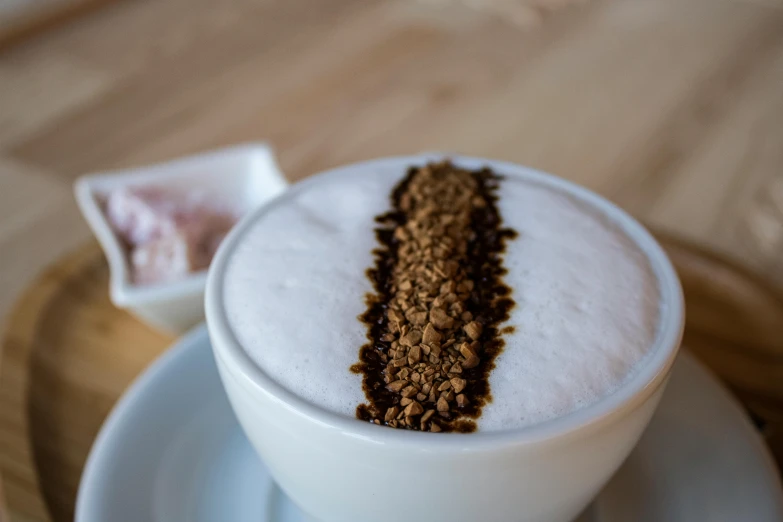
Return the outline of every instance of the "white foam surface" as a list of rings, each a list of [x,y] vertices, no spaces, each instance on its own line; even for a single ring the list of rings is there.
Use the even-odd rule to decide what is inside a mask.
[[[507,176],[501,183],[499,207],[503,221],[520,235],[509,243],[504,262],[509,271],[505,278],[516,304],[506,325],[514,327],[514,332],[505,336],[506,346],[489,378],[493,400],[478,419],[480,431],[519,428],[555,418],[596,402],[628,380],[654,344],[660,312],[658,282],[644,254],[620,228],[587,203],[538,182],[527,181],[511,172],[498,172]],[[374,216],[390,209],[389,193],[404,175],[409,162],[403,159],[356,165],[333,171],[291,189],[256,218],[228,259],[224,283],[224,302],[230,326],[249,356],[273,379],[309,402],[331,411],[353,417],[358,404],[365,401],[360,376],[349,371],[366,339],[366,328],[357,317],[366,310],[365,295],[373,289],[364,272],[373,265],[371,250],[376,247]]]

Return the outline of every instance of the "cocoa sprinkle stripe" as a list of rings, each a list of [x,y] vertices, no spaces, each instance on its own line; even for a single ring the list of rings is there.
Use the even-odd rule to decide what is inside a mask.
[[[488,169],[472,171],[459,168],[447,161],[410,169],[392,193],[392,211],[377,218],[376,235],[381,246],[374,251],[375,267],[367,271],[376,292],[367,298],[368,310],[359,318],[368,325],[368,343],[361,348],[358,361],[350,370],[362,374],[367,403],[357,407],[357,418],[391,427],[434,432],[446,431],[473,432],[482,407],[491,400],[488,377],[503,346],[500,327],[514,305],[510,289],[501,280],[506,271],[501,263],[505,242],[517,236],[514,231],[503,227],[497,207],[497,190],[500,177]]]

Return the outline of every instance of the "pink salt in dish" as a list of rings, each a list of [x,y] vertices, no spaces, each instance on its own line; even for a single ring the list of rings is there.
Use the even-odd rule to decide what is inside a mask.
[[[240,217],[236,211],[213,204],[203,191],[195,190],[177,191],[165,190],[158,187],[120,187],[110,192],[105,202],[105,212],[109,222],[117,235],[122,239],[127,249],[133,281],[138,284],[153,284],[181,279],[192,273],[207,269],[210,262],[222,240]]]
[[[206,267],[226,229],[230,228],[226,214],[231,221],[259,207],[286,190],[288,183],[277,165],[272,149],[264,143],[249,143],[148,166],[91,174],[80,177],[74,185],[75,196],[80,209],[106,255],[110,272],[109,291],[112,303],[119,308],[125,309],[155,328],[176,334],[182,333],[204,319],[203,301],[207,270],[195,267]],[[127,193],[112,204],[112,222],[107,214],[108,197],[121,189],[147,194],[142,199]],[[164,243],[150,243],[135,254],[129,254],[129,243],[155,241],[163,237],[169,238]],[[184,200],[189,211],[178,217],[170,200],[172,193],[177,201]],[[208,216],[200,215],[206,206]]]

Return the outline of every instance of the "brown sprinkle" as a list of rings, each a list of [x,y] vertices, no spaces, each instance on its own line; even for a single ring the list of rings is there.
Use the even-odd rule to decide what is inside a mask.
[[[459,350],[460,352],[466,359],[471,357],[475,357],[476,355],[475,351],[472,348],[469,344],[470,343],[465,342],[460,345]]]
[[[455,377],[449,381],[454,392],[459,394],[465,388],[467,381],[464,379]]]
[[[409,398],[417,394],[417,389],[413,386],[409,386],[405,388],[401,391],[401,393],[402,397],[407,398]]]
[[[476,321],[472,321],[463,327],[468,336],[475,341],[480,337],[483,329],[482,325]]]
[[[473,355],[468,358],[462,362],[462,367],[466,369],[471,369],[477,367],[480,362],[480,360],[477,356]]]
[[[424,409],[419,402],[414,401],[407,406],[404,413],[408,417],[419,415],[424,412]]]
[[[398,381],[391,382],[387,387],[388,390],[394,392],[399,392],[406,386],[407,382],[403,380],[396,380]]]
[[[398,414],[400,409],[396,406],[392,406],[394,407],[389,408],[386,412],[384,420],[388,422],[392,421]]]
[[[377,266],[369,273],[378,294],[368,297],[368,312],[361,317],[368,326],[370,343],[362,348],[356,371],[364,374],[363,386],[371,405],[360,405],[356,412],[360,418],[397,428],[429,430],[433,432],[475,429],[475,423],[463,419],[477,417],[489,397],[487,376],[503,343],[497,336],[500,321],[507,319],[512,303],[498,275],[504,272],[500,256],[506,239],[514,236],[510,230],[499,228],[500,218],[494,203],[498,177],[487,170],[468,171],[444,162],[413,169],[395,189],[392,198],[393,212],[379,217],[380,228],[376,229],[382,248],[375,251]]]
[[[439,342],[443,336],[439,333],[436,329],[432,323],[427,323],[423,333],[423,342],[429,345],[435,342]]]
[[[400,339],[400,343],[401,345],[410,347],[415,345],[419,343],[422,338],[422,334],[420,330],[415,329],[410,331],[402,337]]]
[[[421,326],[427,323],[427,311],[416,312],[410,313],[406,316],[411,323],[417,326]]]
[[[437,328],[442,329],[448,329],[452,327],[454,322],[452,318],[441,308],[436,307],[430,310],[430,320],[433,325]]]
[[[389,320],[397,323],[401,323],[404,319],[404,315],[402,314],[398,311],[394,309],[390,309],[388,312],[388,316]]]

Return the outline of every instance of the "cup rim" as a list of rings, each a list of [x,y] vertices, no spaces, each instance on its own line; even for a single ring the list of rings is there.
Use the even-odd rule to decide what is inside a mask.
[[[384,428],[327,410],[307,401],[279,384],[254,362],[238,341],[228,322],[222,297],[226,264],[237,243],[258,217],[286,198],[287,193],[299,191],[311,184],[316,176],[301,181],[268,204],[245,216],[223,242],[210,266],[205,297],[205,313],[215,355],[247,383],[258,388],[287,409],[318,424],[376,444],[409,446],[430,451],[468,450],[507,445],[531,444],[562,440],[579,433],[609,425],[641,405],[665,383],[680,346],[684,325],[684,300],[680,281],[672,264],[660,245],[640,223],[623,210],[603,197],[577,184],[538,170],[508,162],[475,157],[439,153],[388,157],[345,165],[324,171],[318,174],[329,174],[348,168],[368,168],[390,163],[398,164],[403,171],[411,166],[448,158],[456,164],[470,168],[488,167],[501,174],[517,176],[558,189],[597,209],[618,225],[645,254],[658,280],[661,301],[659,329],[652,348],[635,374],[614,391],[590,405],[552,419],[524,427],[493,431],[477,431],[469,434],[451,433],[434,433]]]

